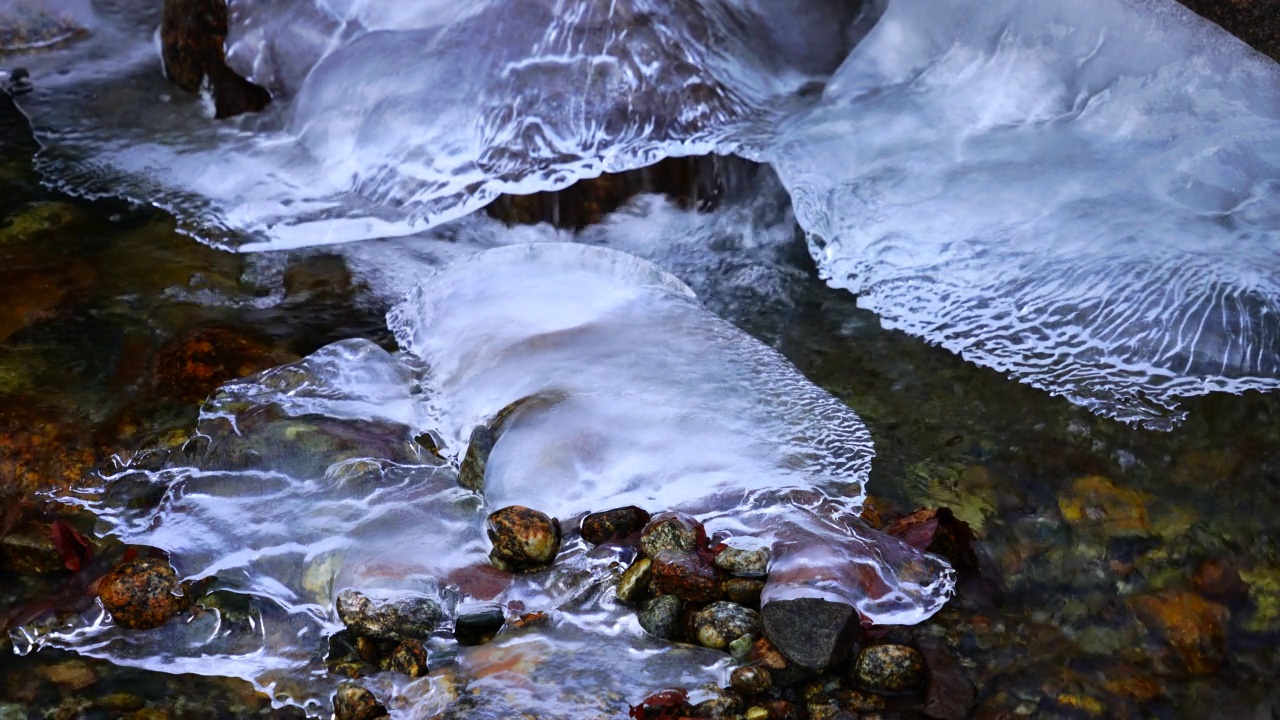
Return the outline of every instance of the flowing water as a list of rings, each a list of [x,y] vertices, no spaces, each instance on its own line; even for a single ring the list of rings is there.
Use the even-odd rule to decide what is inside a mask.
[[[583,542],[573,529],[582,514],[629,504],[696,514],[712,533],[774,548],[766,600],[812,595],[850,603],[876,625],[925,624],[967,662],[987,709],[1199,717],[1212,708],[1265,712],[1280,630],[1276,404],[1278,312],[1280,69],[1198,18],[1165,2],[888,4],[709,2],[260,3],[232,2],[228,60],[276,98],[265,113],[224,121],[165,82],[155,55],[156,6],[127,0],[63,8],[90,36],[22,59],[34,79],[5,117],[6,305],[0,373],[9,433],[3,461],[18,494],[27,475],[59,481],[59,505],[91,511],[101,537],[165,551],[181,577],[213,583],[207,610],[146,632],[118,628],[71,578],[60,585],[27,568],[8,592],[14,651],[0,711],[49,702],[17,681],[61,648],[113,667],[246,680],[278,705],[326,714],[336,679],[325,667],[339,589],[432,596],[450,611],[478,599],[550,614],[549,625],[472,650],[434,637],[434,673],[417,681],[385,672],[367,680],[398,717],[616,717],[657,688],[722,686],[731,666],[723,653],[649,639],[611,590],[629,552]],[[549,190],[668,157],[712,152],[758,160],[710,210],[643,194],[583,232],[507,225],[473,211],[500,194]],[[872,529],[867,494],[888,509],[948,506],[976,529],[988,587],[947,604],[957,578],[947,563]],[[570,530],[553,568],[513,579],[488,570],[484,515],[510,503],[546,510]],[[476,494],[455,478],[471,431],[515,406]],[[101,697],[81,710],[111,717]],[[1236,580],[1205,581],[1209,566]]]

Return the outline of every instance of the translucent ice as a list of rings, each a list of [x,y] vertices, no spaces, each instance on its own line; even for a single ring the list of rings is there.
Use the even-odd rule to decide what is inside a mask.
[[[867,528],[859,518],[872,451],[870,437],[855,413],[803,378],[776,352],[707,311],[683,283],[645,260],[614,250],[578,244],[536,243],[498,248],[423,270],[420,286],[391,313],[390,323],[405,353],[393,355],[362,339],[332,344],[303,360],[228,384],[205,404],[194,437],[87,487],[78,498],[101,519],[103,533],[166,550],[185,579],[216,577],[218,593],[190,618],[148,631],[124,631],[94,612],[69,626],[30,631],[30,640],[145,668],[244,677],[276,697],[322,712],[334,683],[324,668],[325,637],[340,629],[332,602],[344,587],[383,597],[413,593],[435,598],[446,608],[479,598],[552,614],[548,628],[503,634],[495,645],[465,650],[438,636],[432,643],[438,657],[457,655],[453,669],[470,690],[458,699],[443,674],[413,682],[387,675],[373,681],[411,717],[430,717],[448,707],[460,717],[502,718],[529,711],[540,717],[585,718],[616,714],[656,689],[724,684],[724,655],[657,642],[641,632],[633,610],[617,605],[609,588],[629,558],[624,548],[587,546],[573,530],[584,513],[632,504],[696,514],[711,532],[769,543],[775,552],[764,600],[804,596],[847,602],[878,623],[913,623],[928,617],[950,596],[955,575],[944,562]],[[513,577],[489,568],[483,527],[488,511],[521,503],[556,516],[570,532],[551,569]],[[427,430],[445,457],[458,460],[473,427],[493,423],[497,437],[480,494],[459,487],[453,467],[412,439]]]

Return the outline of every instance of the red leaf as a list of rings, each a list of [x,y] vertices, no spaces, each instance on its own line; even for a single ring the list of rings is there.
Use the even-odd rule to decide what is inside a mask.
[[[92,545],[87,538],[62,520],[54,520],[51,529],[51,537],[56,549],[68,570],[79,571],[92,559]]]
[[[629,716],[635,720],[663,720],[683,717],[684,711],[688,709],[687,701],[688,693],[682,689],[660,691],[646,698],[638,705],[630,707]],[[657,714],[649,715],[655,710]]]

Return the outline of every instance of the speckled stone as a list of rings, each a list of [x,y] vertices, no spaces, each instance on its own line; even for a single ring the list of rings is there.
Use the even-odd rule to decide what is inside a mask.
[[[99,597],[115,623],[122,627],[139,630],[156,628],[162,625],[187,605],[187,598],[174,594],[182,590],[173,569],[166,560],[158,558],[143,558],[120,563],[105,575],[98,584]]]
[[[334,714],[335,720],[374,720],[388,716],[386,708],[379,703],[373,693],[357,684],[349,682],[345,682],[339,685],[334,697]]]
[[[553,562],[560,547],[561,533],[559,522],[543,513],[523,506],[510,506],[491,513],[487,521],[487,533],[494,547],[490,555],[490,562],[496,567],[513,572],[529,572],[544,568]]]
[[[403,641],[393,650],[388,661],[388,670],[415,678],[425,676],[428,671],[428,650],[421,640],[411,638]]]
[[[844,655],[848,647],[857,641],[860,631],[856,614],[850,605],[813,598],[802,598],[786,600],[774,600],[764,606],[761,615],[765,635],[773,645],[794,664],[811,672],[821,672]]]
[[[627,569],[620,578],[616,591],[616,595],[619,600],[626,602],[637,602],[649,589],[652,579],[652,561],[647,558],[640,558]]]
[[[623,539],[644,528],[650,521],[650,514],[641,508],[634,506],[627,506],[588,515],[582,520],[581,533],[584,540],[593,544],[600,544],[608,541]]]
[[[670,550],[664,550],[653,561],[653,588],[657,593],[674,595],[691,602],[708,602],[722,598],[723,590],[717,570],[694,554]]]
[[[729,600],[743,606],[754,608],[759,608],[761,597],[765,584],[763,580],[755,578],[746,578],[734,577],[727,579],[724,583],[724,591]]]
[[[412,638],[426,638],[436,627],[445,615],[438,603],[431,598],[420,596],[407,597],[385,602],[373,601],[355,590],[344,590],[337,598],[336,607],[340,620],[357,636],[396,641]]]
[[[655,558],[663,551],[691,552],[696,549],[701,525],[693,518],[685,514],[669,512],[657,515],[643,528],[639,542],[641,552],[648,557]]]
[[[694,616],[694,627],[698,642],[706,647],[722,650],[743,636],[758,633],[760,629],[759,615],[754,611],[731,602],[717,601],[705,607]]]
[[[924,680],[924,663],[920,653],[913,648],[901,645],[886,644],[862,648],[853,664],[851,677],[855,683],[872,692],[887,693],[907,693],[920,689]]]
[[[683,604],[678,597],[671,595],[659,595],[649,600],[638,614],[639,623],[645,631],[654,636],[663,639],[673,639],[679,626],[679,619]]]
[[[716,566],[733,576],[758,578],[766,575],[770,558],[770,554],[767,548],[760,548],[750,550],[728,547],[718,553],[714,561]]]
[[[484,480],[489,456],[493,448],[495,440],[491,431],[487,426],[481,425],[474,428],[471,433],[468,446],[458,471],[458,481],[461,486],[467,489],[479,492],[484,489]]]

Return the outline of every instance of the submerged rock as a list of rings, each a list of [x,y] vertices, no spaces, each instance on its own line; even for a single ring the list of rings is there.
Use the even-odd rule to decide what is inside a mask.
[[[414,638],[410,638],[403,641],[393,650],[388,659],[387,666],[388,670],[415,678],[425,676],[428,671],[428,650],[421,640]]]
[[[523,506],[508,506],[490,514],[486,524],[488,536],[494,547],[489,558],[496,567],[513,572],[537,571],[552,563],[560,548],[561,532],[559,521],[543,513]]]
[[[388,716],[387,710],[370,691],[354,683],[344,682],[338,688],[333,699],[335,720],[374,720]]]
[[[642,628],[651,635],[663,639],[674,639],[678,628],[680,615],[683,605],[681,599],[673,595],[659,595],[648,600],[638,615],[639,622]]]
[[[356,635],[385,640],[400,640],[427,637],[444,618],[444,613],[438,602],[425,596],[406,597],[388,601],[375,601],[354,590],[345,590],[339,594],[336,604],[339,619]]]
[[[600,544],[608,541],[623,539],[644,528],[650,522],[650,514],[641,508],[634,506],[627,506],[588,515],[584,519],[581,526],[581,534],[584,540],[593,544]]]
[[[756,608],[760,606],[761,595],[766,584],[762,579],[754,578],[744,578],[734,577],[726,580],[724,584],[724,591],[730,601],[747,607]]]
[[[735,603],[720,601],[712,603],[694,615],[694,627],[698,642],[706,647],[723,650],[743,636],[759,632],[760,622],[758,613]]]
[[[1164,639],[1181,665],[1192,675],[1209,674],[1221,667],[1226,658],[1226,623],[1231,615],[1226,607],[1206,600],[1191,591],[1167,590],[1156,594],[1133,597],[1128,601],[1141,622],[1151,631]]]
[[[486,608],[460,613],[456,621],[454,635],[455,639],[460,645],[471,646],[483,644],[491,640],[505,624],[505,617],[501,607],[492,606]]]
[[[925,675],[924,661],[920,654],[913,648],[901,645],[887,644],[863,648],[856,657],[852,667],[851,678],[862,687],[873,692],[897,694],[913,692],[922,688]]]
[[[165,559],[157,558],[144,558],[123,562],[117,565],[98,582],[99,599],[117,625],[130,629],[143,630],[159,627],[187,606],[188,598],[178,594],[183,590],[174,570]]]
[[[861,635],[857,615],[850,605],[813,598],[775,600],[765,605],[760,614],[766,638],[790,661],[811,672],[821,673],[838,659]]]

